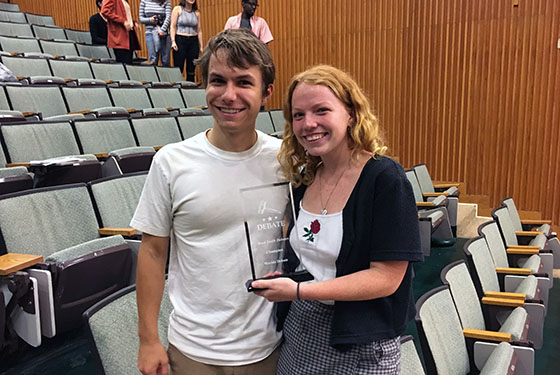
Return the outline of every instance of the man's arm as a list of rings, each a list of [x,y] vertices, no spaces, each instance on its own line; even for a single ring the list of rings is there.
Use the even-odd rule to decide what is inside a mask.
[[[138,356],[138,367],[142,374],[147,375],[157,374],[168,375],[168,358],[164,347],[159,340],[158,325],[158,319],[165,280],[165,270],[169,241],[169,237],[158,237],[143,233],[139,251],[137,273],[137,299],[139,323],[138,331],[140,342],[140,348]]]

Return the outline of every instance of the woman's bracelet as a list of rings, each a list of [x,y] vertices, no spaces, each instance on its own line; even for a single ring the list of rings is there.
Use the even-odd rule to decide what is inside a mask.
[[[298,302],[299,301],[301,301],[300,294],[300,282],[298,282],[297,285],[296,294]]]

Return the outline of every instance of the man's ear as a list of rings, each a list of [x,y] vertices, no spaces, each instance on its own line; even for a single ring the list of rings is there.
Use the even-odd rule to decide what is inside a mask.
[[[264,106],[271,96],[274,90],[274,86],[273,84],[269,84],[262,98],[262,105]]]

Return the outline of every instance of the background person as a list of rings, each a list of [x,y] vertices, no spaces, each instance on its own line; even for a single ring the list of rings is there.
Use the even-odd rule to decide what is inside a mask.
[[[154,158],[140,200],[131,225],[143,233],[138,257],[137,284],[140,347],[138,361],[142,374],[166,373],[168,360],[173,374],[275,374],[281,334],[274,328],[273,304],[247,291],[245,283],[251,274],[243,222],[243,204],[238,191],[241,187],[257,186],[278,181],[282,174],[276,158],[281,141],[254,129],[260,106],[266,102],[272,93],[275,70],[269,49],[248,30],[225,30],[210,40],[199,61],[206,88],[206,101],[214,120],[213,128],[184,141],[164,146]],[[158,315],[164,284],[168,245],[170,249],[168,291],[173,306],[169,326],[169,348],[167,354],[158,337]]]
[[[93,45],[107,45],[107,23],[105,18],[98,12],[91,16],[89,20],[89,25],[90,33]],[[103,0],[95,0],[96,4],[99,10],[101,10]]]
[[[171,18],[171,46],[173,53],[174,66],[180,68],[184,74],[186,62],[186,79],[191,82],[195,82],[195,70],[194,61],[202,50],[202,31],[200,23],[200,12],[198,8],[196,0],[180,0],[179,6],[174,7]]]
[[[128,64],[132,64],[133,58],[133,51],[141,49],[134,28],[138,28],[138,24],[134,22],[128,0],[103,0],[101,14],[106,18],[108,31],[107,46],[114,49],[116,61]]]
[[[289,307],[285,304],[279,306],[279,328],[283,327],[285,339],[278,365],[278,375],[349,374],[400,374],[400,336],[415,313],[412,291],[412,262],[424,259],[420,247],[417,211],[411,187],[401,166],[390,158],[380,156],[387,150],[380,135],[378,123],[365,96],[352,78],[338,69],[325,65],[314,67],[295,76],[290,84],[284,110],[287,122],[279,159],[285,175],[297,188],[294,193],[297,220],[289,236],[289,252],[298,256],[286,266],[286,272],[294,271],[300,264],[315,276],[315,282],[297,283],[287,278],[253,281],[253,287],[265,289],[255,292],[271,301],[292,301]]]
[[[149,62],[153,63],[157,65],[161,57],[162,66],[170,66],[170,55],[171,39],[169,35],[169,31],[171,16],[171,5],[169,0],[141,0],[139,8],[139,15],[140,23],[145,24],[145,36],[149,57]]]
[[[255,12],[259,5],[257,0],[241,0],[243,11],[235,16],[230,17],[226,22],[225,29],[235,29],[244,28],[250,30],[263,42],[267,44],[273,40],[273,37],[266,21],[262,18],[255,16]]]

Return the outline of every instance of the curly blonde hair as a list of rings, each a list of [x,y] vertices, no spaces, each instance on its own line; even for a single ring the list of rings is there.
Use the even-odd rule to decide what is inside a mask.
[[[293,132],[292,113],[292,99],[295,88],[301,83],[313,85],[322,85],[328,87],[340,101],[344,104],[353,120],[348,130],[349,147],[353,158],[357,159],[359,152],[366,151],[374,155],[383,155],[387,150],[377,118],[374,114],[366,97],[358,85],[349,74],[329,65],[317,65],[295,75],[292,79],[284,102],[283,113],[286,122],[283,137],[283,141],[278,158],[283,170],[284,175],[294,186],[309,185],[313,182],[317,169],[322,161],[320,157],[311,155],[300,145]]]

